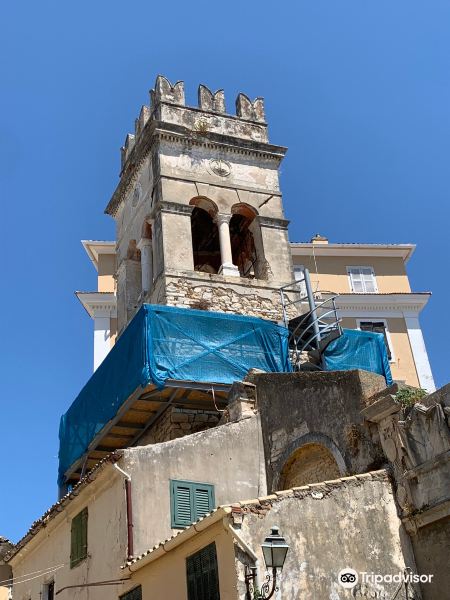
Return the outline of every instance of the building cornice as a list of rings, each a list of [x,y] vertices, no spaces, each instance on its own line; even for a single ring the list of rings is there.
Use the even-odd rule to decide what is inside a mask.
[[[317,244],[319,243],[290,243],[292,256],[337,256],[360,257],[364,256],[377,257],[395,257],[402,258],[406,264],[417,247],[413,244],[379,244],[335,243]]]
[[[362,316],[363,313],[379,313],[385,316],[396,316],[415,315],[419,314],[428,302],[431,295],[430,291],[420,293],[399,293],[377,294],[340,294],[336,299],[336,305],[341,316]]]
[[[103,313],[114,319],[117,315],[117,298],[115,294],[111,292],[86,292],[78,291],[74,293],[92,319],[101,315],[98,313]]]
[[[259,142],[212,132],[198,132],[176,124],[165,122],[149,120],[128,157],[121,174],[121,179],[106,208],[104,213],[114,216],[123,200],[136,179],[139,168],[150,153],[153,146],[165,140],[177,143],[194,145],[217,149],[242,155],[249,155],[272,159],[280,163],[287,151],[286,147],[278,146],[264,142]]]
[[[116,251],[116,243],[112,241],[82,240],[81,242],[85,250],[93,264],[97,272],[98,270],[98,263],[100,255],[114,255]]]

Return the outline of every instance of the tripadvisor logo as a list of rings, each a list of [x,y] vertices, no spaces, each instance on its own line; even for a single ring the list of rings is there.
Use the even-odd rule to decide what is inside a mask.
[[[434,575],[432,574],[415,574],[408,566],[403,570],[405,571],[394,574],[383,574],[363,571],[359,573],[350,567],[346,567],[338,573],[338,582],[343,588],[350,589],[354,588],[360,579],[363,584],[379,584],[406,583],[428,583],[432,582]]]
[[[358,573],[352,568],[347,567],[343,569],[338,573],[338,581],[343,588],[350,589],[356,586],[358,582]]]

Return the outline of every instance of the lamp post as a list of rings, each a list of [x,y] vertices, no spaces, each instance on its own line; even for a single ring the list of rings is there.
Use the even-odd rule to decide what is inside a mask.
[[[268,574],[265,581],[260,590],[254,587],[256,576],[257,567],[247,567],[245,578],[247,589],[247,600],[269,600],[277,590],[277,570],[282,571],[289,547],[284,537],[279,534],[279,528],[275,526],[271,528],[271,532],[265,539],[261,546],[264,559],[267,570],[272,570],[272,575]]]

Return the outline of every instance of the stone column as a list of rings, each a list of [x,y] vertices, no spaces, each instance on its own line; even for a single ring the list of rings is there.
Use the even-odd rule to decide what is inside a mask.
[[[151,290],[153,281],[153,253],[152,240],[148,238],[142,238],[137,246],[141,253],[141,266],[142,288],[142,292],[145,294]]]
[[[217,213],[215,220],[218,226],[219,232],[219,238],[222,264],[218,273],[226,276],[240,276],[238,267],[233,264],[229,225],[232,215],[228,214]]]
[[[94,310],[94,372],[102,362],[110,350],[111,346],[110,336],[111,322],[111,317],[110,313],[103,310]]]

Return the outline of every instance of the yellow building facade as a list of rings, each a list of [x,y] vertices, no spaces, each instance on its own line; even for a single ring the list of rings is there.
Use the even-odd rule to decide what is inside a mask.
[[[342,327],[350,329],[360,329],[384,333],[393,380],[422,388],[430,392],[436,390],[418,316],[431,296],[431,292],[412,292],[405,266],[416,248],[411,244],[347,244],[331,243],[324,237],[318,235],[307,243],[291,243],[292,256],[295,276],[300,279],[305,268],[309,270],[313,291],[318,299],[334,294],[338,295],[336,301]]]

